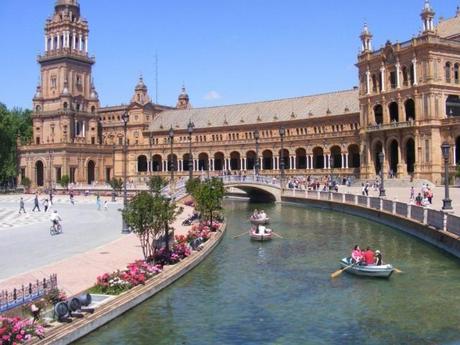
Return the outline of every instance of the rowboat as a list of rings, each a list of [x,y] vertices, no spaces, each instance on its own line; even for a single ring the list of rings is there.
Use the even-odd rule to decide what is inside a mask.
[[[372,277],[389,278],[395,270],[392,265],[388,264],[382,265],[362,265],[356,264],[344,270],[348,272],[356,275]],[[342,268],[352,265],[351,258],[344,258],[339,262]]]
[[[250,222],[255,225],[263,225],[268,224],[270,219],[266,216],[262,218],[258,218],[253,216],[250,217]]]
[[[272,229],[268,229],[264,226],[260,225],[258,226],[259,230],[257,233],[257,228],[252,228],[249,232],[250,239],[256,241],[268,241],[272,239]]]

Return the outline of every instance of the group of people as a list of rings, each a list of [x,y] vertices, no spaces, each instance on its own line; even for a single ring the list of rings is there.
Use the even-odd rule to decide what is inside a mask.
[[[382,265],[383,263],[381,251],[377,250],[374,252],[370,247],[367,247],[365,251],[361,250],[359,246],[360,245],[355,245],[352,251],[351,257],[352,261],[352,263],[362,265]]]
[[[266,235],[267,233],[267,235],[271,233],[271,230],[267,228],[263,225],[256,225],[254,230],[255,234]]]
[[[428,186],[429,185],[424,183],[421,188],[421,192],[418,193],[416,197],[415,196],[415,189],[412,185],[410,195],[410,201],[411,203],[415,203],[416,206],[421,206],[425,207],[431,205],[433,200],[433,192],[431,188]]]
[[[255,209],[251,218],[255,220],[262,220],[267,218],[267,216],[264,210],[260,210]]]

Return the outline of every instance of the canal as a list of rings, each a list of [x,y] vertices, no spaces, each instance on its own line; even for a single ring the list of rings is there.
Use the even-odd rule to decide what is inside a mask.
[[[262,206],[272,219],[270,227],[285,238],[266,243],[251,242],[246,235],[236,239],[232,238],[248,229],[248,217],[255,205],[240,201],[226,200],[225,207],[228,223],[227,234],[217,249],[198,267],[174,284],[143,304],[79,341],[78,344],[178,344],[182,345],[251,344],[376,344],[460,344],[460,268],[458,260],[416,239],[391,228],[356,217],[300,206],[275,204]],[[330,280],[330,274],[338,269],[338,261],[349,253],[354,243],[364,247],[369,245],[382,251],[385,260],[405,272],[401,274],[396,273],[388,280],[361,278],[344,273],[334,280]]]

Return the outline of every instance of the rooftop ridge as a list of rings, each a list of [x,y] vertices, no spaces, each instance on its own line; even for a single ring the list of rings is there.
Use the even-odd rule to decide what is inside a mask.
[[[267,100],[248,102],[230,104],[214,106],[204,107],[200,107],[188,109],[176,109],[179,110],[186,110],[190,111],[208,109],[213,109],[227,107],[236,106],[240,106],[256,104],[260,104],[273,102],[280,101],[285,101],[316,97],[323,96],[341,94],[348,93],[354,91],[358,92],[359,91],[353,88],[349,89],[327,92],[321,93],[302,96],[297,96],[284,98]],[[176,110],[175,108],[170,110]]]

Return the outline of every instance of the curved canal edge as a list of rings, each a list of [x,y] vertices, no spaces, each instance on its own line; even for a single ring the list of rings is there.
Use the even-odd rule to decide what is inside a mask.
[[[320,208],[348,214],[361,217],[396,229],[402,231],[428,243],[460,259],[460,237],[450,232],[434,228],[426,224],[421,223],[409,218],[377,209],[371,208],[357,204],[348,203],[344,203],[334,200],[315,199],[302,196],[290,196],[282,195],[282,203],[287,203],[297,205],[301,204],[306,206]]]
[[[108,302],[97,308],[93,314],[88,315],[81,319],[74,319],[71,323],[59,326],[47,333],[44,339],[31,342],[31,344],[40,345],[48,344],[59,345],[63,345],[68,344],[77,340],[92,332],[153,296],[176,281],[205,260],[221,241],[226,231],[226,223],[223,223],[220,229],[215,232],[211,239],[206,242],[204,248],[200,251],[193,251],[191,255],[175,265],[170,266],[166,266],[163,272],[147,281],[145,285],[141,285],[117,296]]]

